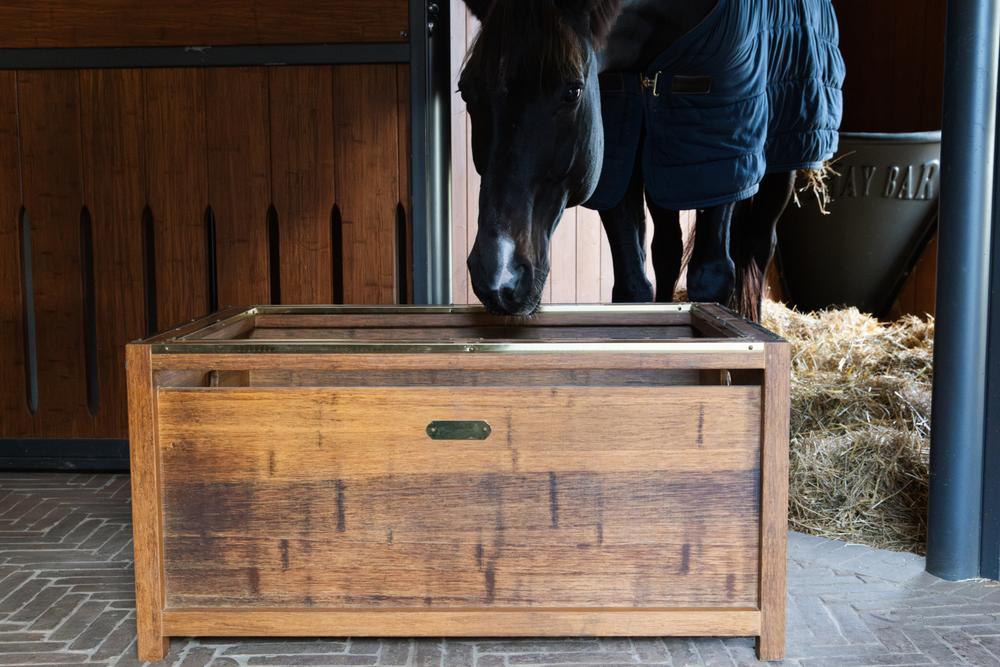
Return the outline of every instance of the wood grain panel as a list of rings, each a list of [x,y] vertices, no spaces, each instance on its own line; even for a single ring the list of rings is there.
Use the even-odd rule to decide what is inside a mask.
[[[845,114],[842,129],[851,131],[902,132],[940,129],[943,98],[946,0],[927,0],[918,3],[896,0],[876,3],[834,0],[840,23],[841,46],[848,72],[844,90]]]
[[[268,538],[206,538],[165,535],[167,603],[173,607],[273,607],[328,606],[366,608],[495,606],[502,607],[587,606],[748,608],[756,605],[755,550],[745,546],[755,540],[752,529],[739,522],[714,523],[692,510],[674,538],[663,536],[651,544],[631,546],[574,544],[572,534],[560,540],[558,534],[520,544],[496,544],[507,536],[492,529],[497,517],[481,528],[486,545],[457,545],[444,536],[440,542],[388,543],[387,528],[377,542],[351,541],[350,536],[336,534],[329,528],[317,530],[312,540]],[[666,477],[657,500],[660,510],[684,516],[685,499],[668,496],[670,478]],[[726,542],[697,541],[698,521],[703,521]],[[514,480],[500,479],[505,499],[519,492]],[[470,504],[483,501],[481,494],[463,497]],[[446,526],[449,516],[439,510],[438,521]],[[752,501],[744,494],[732,500]],[[634,519],[641,522],[645,517],[637,511]],[[453,514],[462,504],[453,500]],[[519,520],[505,514],[501,520]],[[399,488],[390,484],[387,493]],[[568,495],[566,502],[579,501]]]
[[[215,214],[217,237],[216,245],[219,271],[218,294],[220,307],[270,303],[269,271],[279,267],[269,267],[267,224],[267,211],[270,204],[270,178],[268,84],[266,67],[251,68],[209,68],[205,72],[209,199]]]
[[[354,371],[395,369],[408,370],[446,368],[460,362],[463,369],[488,371],[602,369],[628,370],[719,369],[763,369],[763,352],[749,350],[745,352],[704,353],[677,351],[655,356],[641,352],[600,354],[534,353],[523,355],[481,352],[473,354],[460,353],[456,355],[419,353],[409,354],[395,353],[390,355],[355,353],[344,354],[256,353],[252,355],[233,353],[212,354],[171,352],[156,355],[152,362],[155,370],[349,370]]]
[[[276,0],[214,0],[210,3],[189,0],[161,3],[144,0],[34,0],[30,2],[0,1],[0,24],[6,25],[4,44],[6,48],[26,48],[259,44],[385,42],[405,42],[408,25],[407,1],[403,0],[299,0],[291,12],[287,3]]]
[[[127,342],[142,337],[145,332],[145,311],[141,217],[145,201],[145,179],[143,159],[144,109],[142,75],[139,70],[89,70],[80,72],[84,198],[92,217],[98,368],[100,401],[95,420],[95,435],[102,437],[123,437],[127,431],[127,422],[124,347]]]
[[[732,493],[751,506],[756,502],[752,470],[722,470],[727,462],[720,462],[718,471],[710,473],[684,466],[676,468],[660,465],[637,471],[611,465],[601,470],[577,471],[560,469],[530,473],[456,470],[443,474],[401,472],[379,476],[305,480],[268,477],[246,481],[201,483],[175,478],[164,500],[171,513],[165,525],[169,537],[184,538],[190,544],[204,538],[248,544],[235,538],[279,536],[299,542],[320,542],[328,532],[323,526],[350,533],[347,544],[388,545],[387,530],[392,529],[392,545],[446,542],[457,547],[474,547],[483,541],[482,529],[496,525],[498,508],[495,503],[480,502],[484,488],[503,494],[504,537],[508,545],[619,547],[672,544],[680,550],[687,536],[683,496],[693,499]],[[727,507],[707,506],[697,509],[699,520],[714,526],[739,524],[752,517],[727,515]],[[470,499],[461,516],[442,516],[442,510],[463,507],[462,499]],[[718,544],[732,537],[713,534],[701,536],[706,544]],[[755,527],[749,525],[741,540],[756,544]],[[206,553],[221,545],[205,546]]]
[[[400,191],[398,165],[397,79],[394,65],[351,66],[333,67],[333,86],[335,137],[335,190],[342,217],[344,258],[344,303],[373,304],[395,303],[396,298],[395,216]]]
[[[18,99],[21,122],[21,146],[24,204],[31,221],[38,359],[39,406],[35,416],[35,435],[53,437],[84,437],[94,435],[93,420],[87,409],[86,371],[83,340],[84,319],[82,298],[80,220],[83,201],[81,170],[81,145],[79,75],[74,71],[38,71],[18,72]]]
[[[281,299],[285,303],[331,303],[333,298],[331,229],[330,218],[334,199],[334,166],[332,96],[332,75],[330,67],[283,67],[269,69],[271,172],[272,201],[278,215]]]
[[[209,202],[206,157],[207,152],[205,114],[204,69],[147,69],[142,72],[145,95],[145,144],[147,201],[153,216],[154,229],[157,329],[164,330],[205,314],[209,309],[205,222],[205,211]]]
[[[757,600],[759,388],[749,387],[515,389],[465,390],[459,402],[449,389],[254,390],[159,390],[158,401],[163,468],[167,594],[169,606],[251,605],[422,606],[438,604],[520,606],[755,606]],[[485,441],[432,441],[423,429],[431,419],[487,419],[495,429]],[[394,419],[379,417],[391,405]]]
[[[19,216],[21,207],[16,78],[15,72],[3,71],[0,75],[0,437],[23,437],[33,434],[33,421],[28,409],[25,359],[22,287],[22,264]]]
[[[188,390],[161,389],[158,398],[163,426],[160,436],[166,464],[177,472],[191,456],[199,457],[199,479],[218,481],[244,478],[249,470],[261,478],[320,479],[398,472],[412,474],[448,469],[483,473],[493,471],[602,470],[605,463],[617,470],[705,467],[705,454],[710,451],[740,470],[752,467],[759,437],[759,387],[624,388],[576,387],[559,389],[464,389],[459,403],[454,390],[393,388]],[[484,441],[431,442],[424,429],[430,421],[439,420],[485,420],[492,426],[493,434]],[[390,420],[377,416],[391,405],[395,417]],[[243,462],[237,469],[230,465],[234,456]],[[670,434],[670,447],[664,447],[663,434]],[[616,416],[611,422],[606,418],[610,409]],[[232,414],[245,415],[232,421]]]
[[[167,610],[163,614],[165,631],[174,636],[300,636],[475,637],[688,636],[751,636],[760,633],[760,612],[752,609],[715,610],[697,609],[561,609],[517,610],[501,609],[341,610],[331,609],[227,610],[183,609]]]

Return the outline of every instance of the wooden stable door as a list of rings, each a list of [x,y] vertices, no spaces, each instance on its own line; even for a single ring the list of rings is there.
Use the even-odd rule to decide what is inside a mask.
[[[406,300],[409,203],[408,70],[405,65],[212,68],[0,71],[0,438],[126,438],[124,343],[230,305],[265,303],[390,303]]]

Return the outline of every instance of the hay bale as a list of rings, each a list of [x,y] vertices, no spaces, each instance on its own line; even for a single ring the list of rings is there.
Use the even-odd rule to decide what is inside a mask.
[[[790,467],[790,526],[796,530],[885,548],[923,552],[925,548],[934,321],[911,317],[886,324],[853,308],[803,314],[773,302],[765,303],[763,324],[792,343],[792,421]]]

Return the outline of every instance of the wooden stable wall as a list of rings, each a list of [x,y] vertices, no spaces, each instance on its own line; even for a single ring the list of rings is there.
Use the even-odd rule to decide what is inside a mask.
[[[902,132],[940,130],[944,85],[944,51],[946,0],[834,0],[841,28],[841,46],[848,72],[844,90],[845,108],[843,130],[859,132]],[[936,238],[929,245],[904,286],[893,309],[893,315],[934,313],[936,281]]]
[[[126,437],[123,343],[235,303],[391,303],[405,297],[406,281],[397,271],[409,209],[408,69],[401,65],[222,68],[0,71],[0,437]],[[12,9],[0,2],[0,17]]]

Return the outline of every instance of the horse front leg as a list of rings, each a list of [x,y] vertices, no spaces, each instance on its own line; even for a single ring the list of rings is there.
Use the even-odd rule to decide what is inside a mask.
[[[735,264],[731,257],[729,248],[730,230],[735,204],[726,204],[697,211],[694,247],[689,267],[687,280],[689,299],[694,302],[714,302],[726,305],[730,304],[734,293],[735,283]]]
[[[673,301],[673,294],[682,269],[683,255],[683,240],[680,222],[680,212],[659,207],[647,194],[646,203],[653,221],[654,229],[651,245],[651,253],[656,282],[656,302],[667,303]]]
[[[616,207],[599,212],[603,224],[608,238],[614,267],[614,284],[612,292],[612,301],[618,303],[634,303],[651,302],[653,298],[653,289],[645,273],[645,212],[643,206],[643,189],[640,171],[637,167],[624,198]]]

